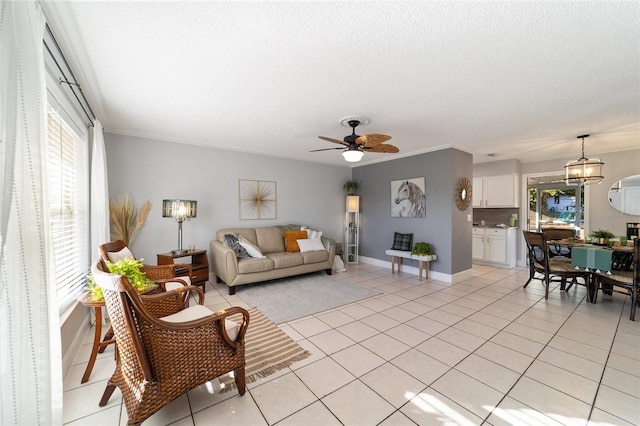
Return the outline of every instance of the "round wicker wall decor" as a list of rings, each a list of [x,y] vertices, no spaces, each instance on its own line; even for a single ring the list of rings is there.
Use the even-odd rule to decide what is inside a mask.
[[[456,205],[458,209],[462,211],[466,210],[469,206],[471,202],[472,196],[472,189],[471,182],[466,178],[459,178],[456,184],[455,193]]]

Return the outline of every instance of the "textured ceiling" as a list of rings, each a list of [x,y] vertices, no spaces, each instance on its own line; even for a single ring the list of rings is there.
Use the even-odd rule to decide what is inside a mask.
[[[474,163],[517,158],[523,162],[557,158],[577,159],[581,150],[577,135],[591,133],[585,144],[586,155],[640,148],[640,11],[638,2],[273,2],[95,1],[77,2],[41,1],[48,21],[67,56],[97,116],[108,131],[340,165],[346,165],[338,151],[307,152],[334,146],[316,137],[320,135],[341,139],[351,132],[338,123],[343,116],[364,115],[372,121],[357,132],[391,134],[390,143],[400,147],[400,154],[366,154],[361,164],[453,146],[474,154]]]

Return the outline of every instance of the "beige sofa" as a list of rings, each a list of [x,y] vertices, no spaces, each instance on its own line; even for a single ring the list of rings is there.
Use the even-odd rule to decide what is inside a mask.
[[[330,275],[332,271],[335,248],[334,241],[323,238],[327,250],[289,253],[285,251],[285,243],[283,237],[283,227],[273,226],[266,227],[246,228],[229,228],[217,230],[216,239],[210,242],[210,248],[212,259],[212,267],[217,283],[224,282],[229,286],[229,295],[235,294],[236,286],[325,270]],[[226,233],[239,233],[252,243],[258,246],[265,258],[244,258],[238,259],[233,249],[224,245],[222,241]]]

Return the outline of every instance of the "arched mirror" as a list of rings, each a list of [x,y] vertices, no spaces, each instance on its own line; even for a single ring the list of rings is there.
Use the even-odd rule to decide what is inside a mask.
[[[635,175],[633,176],[629,176],[615,182],[609,190],[609,202],[616,210],[629,215],[640,215],[640,175]]]

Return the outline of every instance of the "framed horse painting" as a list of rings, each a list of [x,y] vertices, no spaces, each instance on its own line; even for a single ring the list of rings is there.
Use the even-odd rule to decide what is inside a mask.
[[[391,181],[391,217],[402,217],[425,218],[426,216],[425,177],[407,179]]]

